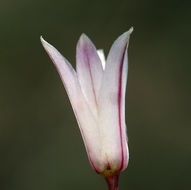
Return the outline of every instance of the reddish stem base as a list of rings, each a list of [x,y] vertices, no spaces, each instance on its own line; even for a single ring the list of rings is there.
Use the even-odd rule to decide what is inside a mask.
[[[108,185],[108,189],[111,190],[118,190],[118,182],[119,176],[117,175],[113,176],[107,177],[105,179]]]

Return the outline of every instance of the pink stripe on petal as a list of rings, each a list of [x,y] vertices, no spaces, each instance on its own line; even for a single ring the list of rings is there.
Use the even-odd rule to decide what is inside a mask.
[[[124,50],[121,61],[120,66],[119,82],[118,99],[118,108],[119,120],[120,136],[121,152],[121,157],[122,157],[120,170],[121,172],[124,166],[124,147],[125,149],[124,145],[123,140],[124,142],[124,134],[123,134],[124,132],[122,128],[126,126],[121,126],[125,124],[124,122],[122,125],[122,119],[126,119],[124,118],[122,118],[122,112],[126,110],[121,109],[123,108],[122,103],[123,103],[122,98],[124,98],[126,97],[123,97],[123,93],[122,88],[124,88],[123,85],[123,72],[128,72],[123,70],[125,69],[123,68],[124,64],[125,56],[127,56],[126,54],[127,48],[127,44],[124,49]],[[125,136],[126,138],[126,135]]]
[[[103,74],[103,70],[102,66],[101,61],[98,55],[95,47],[89,38],[84,34],[82,34],[79,40],[77,45],[76,56],[76,63],[78,79],[79,79],[82,90],[87,100],[87,101],[95,115],[97,114],[97,100],[101,84],[101,82]]]
[[[120,69],[119,80],[119,84],[118,99],[118,106],[119,120],[120,136],[121,152],[122,155],[120,156],[122,157],[120,170],[122,169],[124,160],[123,145],[123,140],[122,142],[123,138],[122,131],[121,111],[122,111],[121,108],[122,90],[122,77],[123,67],[124,59],[125,51],[124,51],[120,65]],[[125,49],[126,51],[126,47],[125,45]]]

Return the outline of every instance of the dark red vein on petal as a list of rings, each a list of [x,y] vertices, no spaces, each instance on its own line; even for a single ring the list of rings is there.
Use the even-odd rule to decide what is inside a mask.
[[[125,54],[127,46],[127,43],[124,49],[124,50],[120,64],[119,75],[119,82],[118,97],[118,114],[119,120],[120,136],[121,152],[122,156],[121,165],[119,170],[121,171],[123,168],[124,159],[123,144],[122,126],[121,119],[121,109],[122,93],[122,82],[123,78],[122,80],[123,69]]]

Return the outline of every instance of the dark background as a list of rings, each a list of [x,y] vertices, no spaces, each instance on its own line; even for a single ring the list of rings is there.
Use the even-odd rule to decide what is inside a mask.
[[[70,104],[64,88],[54,66],[43,49],[39,39],[40,35],[60,50],[67,59],[75,66],[75,50],[77,41],[82,32],[86,33],[92,40],[98,48],[104,48],[106,55],[114,39],[134,25],[134,31],[131,37],[129,49],[129,72],[127,90],[126,112],[130,154],[130,160],[128,168],[120,175],[120,189],[139,190],[191,190],[191,133],[190,110],[191,54],[190,49],[191,21],[191,1],[177,0],[141,0],[105,1],[74,0],[0,0],[0,85],[1,89],[0,98],[0,190],[52,190],[75,189],[88,189],[95,190],[107,188],[103,178],[95,174],[89,164],[81,136]]]

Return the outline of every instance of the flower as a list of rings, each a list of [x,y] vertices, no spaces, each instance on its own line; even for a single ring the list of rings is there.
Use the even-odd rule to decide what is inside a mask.
[[[129,154],[127,142],[125,118],[125,96],[128,66],[127,53],[130,35],[134,29],[132,28],[120,36],[113,44],[106,61],[102,50],[97,50],[89,38],[84,34],[82,34],[78,42],[76,51],[76,72],[72,67],[68,61],[51,45],[41,37],[41,41],[46,51],[55,65],[63,83],[68,95],[75,115],[81,132],[88,156],[91,166],[98,174],[102,174],[106,179],[110,189],[117,188],[117,183],[120,172],[124,170],[127,166],[129,158]]]

